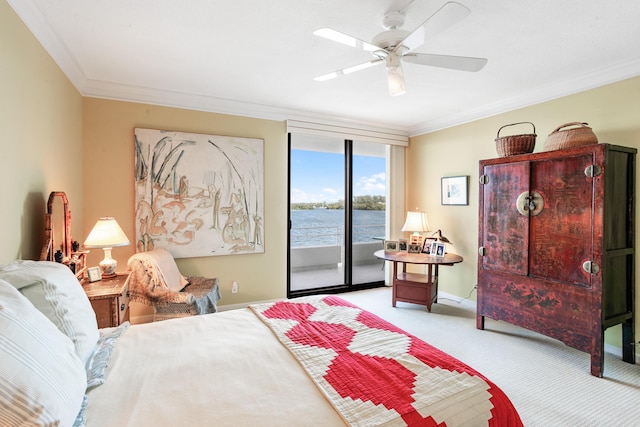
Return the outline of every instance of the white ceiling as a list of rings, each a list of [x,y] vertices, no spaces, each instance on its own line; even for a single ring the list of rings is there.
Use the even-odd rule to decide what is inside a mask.
[[[382,15],[395,5],[407,5],[404,29],[412,31],[442,6],[447,0],[119,0],[99,1],[77,0],[7,0],[77,88],[82,95],[273,119],[291,119],[360,124],[415,134],[435,130],[640,75],[640,2],[636,0],[494,0],[490,1],[458,0],[472,11],[468,17],[427,41],[417,52],[485,57],[490,61],[478,74],[403,63],[408,93],[397,97],[389,97],[384,66],[378,66],[324,82],[313,81],[313,77],[370,60],[371,54],[314,36],[312,31],[327,26],[369,42],[382,29]]]

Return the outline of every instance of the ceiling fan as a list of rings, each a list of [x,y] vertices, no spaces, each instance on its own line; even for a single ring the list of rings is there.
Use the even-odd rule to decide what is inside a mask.
[[[313,34],[324,38],[369,52],[374,56],[373,60],[316,77],[316,81],[324,81],[371,67],[384,62],[386,67],[390,95],[394,96],[406,93],[406,86],[401,61],[417,64],[473,72],[481,70],[489,60],[485,58],[479,58],[421,53],[413,52],[428,39],[459,21],[470,14],[470,9],[456,2],[447,2],[420,26],[412,32],[407,31],[399,28],[404,24],[404,12],[400,9],[392,9],[384,15],[383,26],[386,30],[375,36],[370,44],[366,42],[338,31],[328,28],[317,29]]]

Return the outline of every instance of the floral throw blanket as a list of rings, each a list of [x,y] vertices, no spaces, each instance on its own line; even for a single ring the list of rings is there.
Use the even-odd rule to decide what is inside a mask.
[[[416,338],[378,317],[334,296],[314,296],[273,303],[253,305],[252,309],[292,353],[347,423],[353,426],[446,426],[463,425],[518,426],[523,425],[511,403],[501,390],[469,367],[456,359]]]

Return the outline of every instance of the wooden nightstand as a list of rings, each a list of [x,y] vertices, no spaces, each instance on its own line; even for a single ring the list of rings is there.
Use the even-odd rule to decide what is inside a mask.
[[[86,278],[82,280],[82,286],[89,299],[93,309],[96,314],[97,323],[99,328],[114,327],[119,325],[129,320],[129,293],[128,288],[125,283],[130,273],[119,273],[113,278],[107,278],[91,283]]]

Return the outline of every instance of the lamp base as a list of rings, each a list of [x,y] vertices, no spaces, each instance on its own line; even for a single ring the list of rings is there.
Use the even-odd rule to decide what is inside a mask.
[[[116,277],[118,275],[115,273],[101,273],[101,278],[104,279],[108,279]]]
[[[103,248],[105,253],[105,257],[99,264],[101,270],[102,278],[112,278],[116,276],[117,261],[111,257],[111,248]]]

